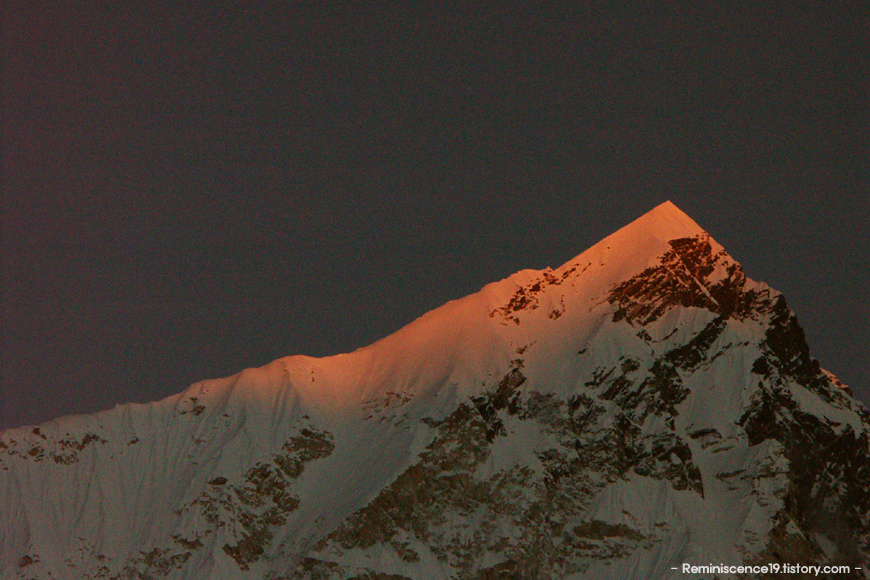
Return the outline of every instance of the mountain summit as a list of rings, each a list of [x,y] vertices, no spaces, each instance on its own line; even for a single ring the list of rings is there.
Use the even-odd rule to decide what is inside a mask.
[[[133,578],[208,579],[535,579],[686,578],[682,565],[771,566],[739,577],[794,578],[789,565],[848,566],[850,572],[822,570],[818,578],[865,578],[870,561],[870,416],[839,381],[812,359],[801,328],[779,292],[747,278],[741,266],[693,220],[667,201],[555,270],[525,270],[424,315],[392,335],[352,353],[319,359],[294,355],[228,378],[198,382],[182,393],[148,405],[122,405],[110,411],[0,432],[0,577],[27,579]]]

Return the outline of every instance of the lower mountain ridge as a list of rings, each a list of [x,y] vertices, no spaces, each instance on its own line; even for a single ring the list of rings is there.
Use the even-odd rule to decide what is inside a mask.
[[[870,414],[837,379],[814,360],[796,318],[779,292],[749,278],[720,245],[668,201],[555,270],[524,271],[430,312],[389,337],[353,353],[320,359],[294,355],[225,379],[203,381],[166,400],[0,432],[0,577],[6,579],[210,579],[325,580],[483,579],[870,578]],[[684,574],[683,565],[751,566],[746,573]],[[787,565],[820,566],[820,573],[791,574]]]

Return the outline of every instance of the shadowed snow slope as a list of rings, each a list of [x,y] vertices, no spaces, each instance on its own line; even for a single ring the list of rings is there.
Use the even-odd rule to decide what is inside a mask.
[[[200,382],[178,395],[147,405],[124,405],[100,414],[67,418],[0,433],[0,577],[28,579],[133,578],[210,579],[297,579],[682,578],[681,563],[867,565],[870,548],[870,416],[843,385],[811,358],[801,329],[779,292],[750,279],[718,243],[668,201],[555,270],[525,270],[428,313],[379,342],[351,353],[320,359],[294,355],[228,378]],[[865,578],[858,570],[836,578]]]

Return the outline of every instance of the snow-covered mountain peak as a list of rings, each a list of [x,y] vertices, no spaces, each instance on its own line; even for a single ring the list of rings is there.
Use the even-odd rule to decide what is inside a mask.
[[[552,354],[538,359],[542,365],[597,333],[604,318],[624,319],[635,325],[650,322],[674,307],[695,305],[721,313],[734,310],[736,297],[742,294],[747,281],[740,267],[699,225],[670,202],[664,202],[556,269],[522,270],[502,280],[487,285],[478,292],[450,302],[427,313],[387,337],[351,353],[319,359],[298,356],[288,357],[282,364],[247,370],[231,389],[241,398],[267,401],[278,392],[290,391],[306,406],[343,413],[352,411],[358,403],[387,389],[414,392],[447,384],[462,385],[459,395],[473,395],[487,379],[517,357],[514,351],[532,343]]]
[[[607,238],[613,241],[619,240],[628,245],[638,246],[646,242],[651,238],[666,241],[674,239],[692,237],[706,232],[691,218],[670,201],[665,201],[622,228]]]
[[[624,281],[646,268],[658,264],[663,255],[672,249],[671,242],[675,240],[702,239],[709,244],[712,253],[726,255],[723,248],[710,237],[705,230],[670,201],[666,201],[605,238],[555,270],[557,277],[580,265],[590,264],[596,272],[596,282],[586,281],[602,286],[614,285]]]
[[[836,378],[812,359],[802,329],[780,293],[751,279],[709,234],[667,201],[556,269],[524,270],[429,312],[388,337],[351,353],[322,358],[290,356],[227,378],[200,382],[165,400],[0,433],[0,577],[9,579],[164,578],[174,580],[265,579],[273,580],[537,578],[541,580],[678,579],[682,563],[870,565],[870,415]]]

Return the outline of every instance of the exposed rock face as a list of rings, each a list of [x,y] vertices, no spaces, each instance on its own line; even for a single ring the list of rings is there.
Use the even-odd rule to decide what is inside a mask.
[[[0,574],[3,578],[80,578],[455,579],[678,578],[681,563],[870,565],[870,413],[812,359],[801,328],[780,293],[751,280],[712,238],[672,205],[666,203],[555,271],[524,272],[429,314],[391,337],[353,354],[321,360],[293,357],[227,379],[203,382],[172,399],[0,434]],[[864,578],[855,570],[821,577]]]
[[[653,321],[670,309],[678,306],[703,308],[726,317],[730,316],[745,317],[758,307],[759,297],[754,291],[745,289],[746,278],[741,266],[732,260],[724,250],[714,251],[709,234],[701,233],[691,237],[669,240],[671,249],[662,256],[659,264],[652,266],[615,287],[608,298],[611,303],[618,305],[614,320],[625,317],[635,324],[646,324]]]

